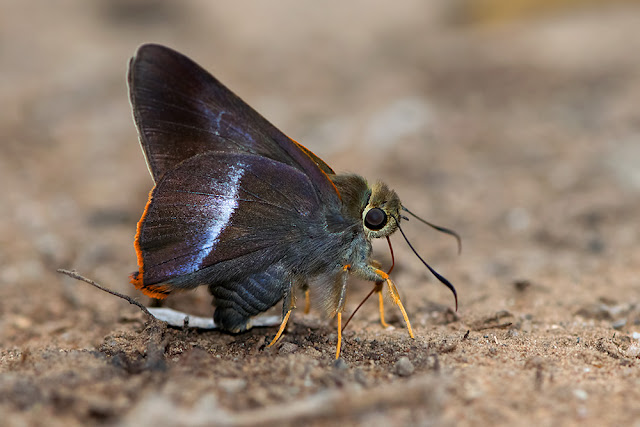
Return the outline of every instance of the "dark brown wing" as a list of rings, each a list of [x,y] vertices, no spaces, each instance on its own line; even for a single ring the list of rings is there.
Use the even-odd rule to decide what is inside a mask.
[[[185,56],[164,46],[148,44],[140,47],[130,62],[128,79],[131,103],[142,146],[151,174],[156,182],[166,173],[188,158],[210,151],[253,154],[266,157],[294,167],[309,177],[321,199],[326,202],[336,202],[340,197],[338,191],[326,174],[334,173],[328,165],[308,150],[286,136],[201,67]]]
[[[242,259],[243,274],[266,270],[273,264],[289,256],[287,251],[295,244],[311,238],[321,239],[323,221],[319,199],[309,178],[296,168],[261,156],[234,153],[210,152],[189,158],[162,176],[152,192],[144,214],[139,223],[135,243],[138,254],[139,271],[132,276],[133,284],[150,296],[161,298],[176,289],[186,289],[202,284],[194,273],[229,260]],[[227,280],[234,272],[223,270],[217,277],[208,277],[208,284]]]

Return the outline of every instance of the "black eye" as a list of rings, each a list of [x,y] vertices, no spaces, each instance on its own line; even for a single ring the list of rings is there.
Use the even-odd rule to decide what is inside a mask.
[[[368,228],[372,230],[378,230],[382,229],[385,225],[387,221],[387,216],[383,209],[378,208],[374,208],[369,210],[365,216],[364,224]]]

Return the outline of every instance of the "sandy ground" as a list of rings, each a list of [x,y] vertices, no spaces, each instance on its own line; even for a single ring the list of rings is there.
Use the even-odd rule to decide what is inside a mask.
[[[3,425],[214,425],[293,424],[400,425],[640,425],[640,232],[637,225],[640,208],[640,9],[628,2],[521,16],[489,24],[470,12],[466,1],[403,2],[402,8],[386,2],[317,3],[292,1],[272,3],[125,1],[0,2],[0,140],[0,412]],[[56,268],[73,268],[109,287],[149,303],[128,284],[127,276],[137,268],[132,239],[151,184],[131,119],[125,83],[126,61],[143,41],[165,43],[193,57],[289,135],[312,149],[336,169],[386,181],[411,209],[436,223],[454,228],[463,236],[463,252],[457,257],[454,241],[412,221],[405,229],[422,255],[457,286],[461,308],[454,314],[452,296],[424,268],[397,235],[393,238],[397,263],[394,275],[417,335],[410,340],[397,310],[387,303],[388,330],[379,325],[376,301],[369,301],[346,330],[341,361],[334,363],[335,325],[315,310],[307,315],[297,310],[279,346],[264,348],[277,329],[264,327],[239,335],[177,329],[150,320],[128,303],[56,273]],[[211,316],[210,298],[205,289],[171,298],[166,305],[195,314]],[[350,312],[369,290],[369,284],[353,281],[346,310]],[[377,257],[389,265],[385,241],[376,244]]]

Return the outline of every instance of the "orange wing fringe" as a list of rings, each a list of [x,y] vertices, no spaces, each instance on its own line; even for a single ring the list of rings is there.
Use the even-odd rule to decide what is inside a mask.
[[[143,292],[147,296],[158,299],[164,299],[172,292],[168,285],[160,284],[147,285],[143,283],[144,269],[144,263],[142,251],[140,244],[140,239],[143,223],[147,215],[153,196],[154,187],[149,193],[149,196],[142,215],[138,223],[134,242],[134,246],[137,257],[138,271],[129,276],[131,282],[135,287],[137,289]]]

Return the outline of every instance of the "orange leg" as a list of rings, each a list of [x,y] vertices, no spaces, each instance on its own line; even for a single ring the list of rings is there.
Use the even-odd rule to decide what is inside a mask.
[[[351,264],[343,265],[342,286],[337,305],[336,312],[337,317],[338,337],[336,349],[336,359],[338,359],[340,354],[341,349],[342,335],[342,313],[346,300],[346,286],[348,275],[351,269]]]
[[[305,292],[305,306],[304,313],[307,314],[310,312],[311,303],[310,298],[310,293],[309,289],[306,289]]]
[[[341,321],[341,312],[337,312],[338,334],[338,338],[336,350],[336,360],[339,358],[341,349],[342,334]]]
[[[385,280],[387,284],[393,301],[398,306],[401,311],[407,327],[409,334],[411,338],[415,338],[412,329],[409,319],[402,303],[400,299],[399,294],[395,285],[391,280],[388,275],[388,274],[381,270],[378,269],[374,271],[381,276]]]
[[[389,327],[389,324],[385,322],[384,309],[384,300],[382,292],[382,287],[383,283],[382,282],[378,282],[377,284],[376,282],[376,288],[375,292],[378,294],[379,300],[380,324],[381,322],[382,327],[387,328]]]
[[[276,335],[273,339],[270,344],[267,345],[267,347],[270,347],[274,345],[278,340],[281,336],[284,331],[292,310],[292,307],[286,314],[280,326],[279,330]]]

